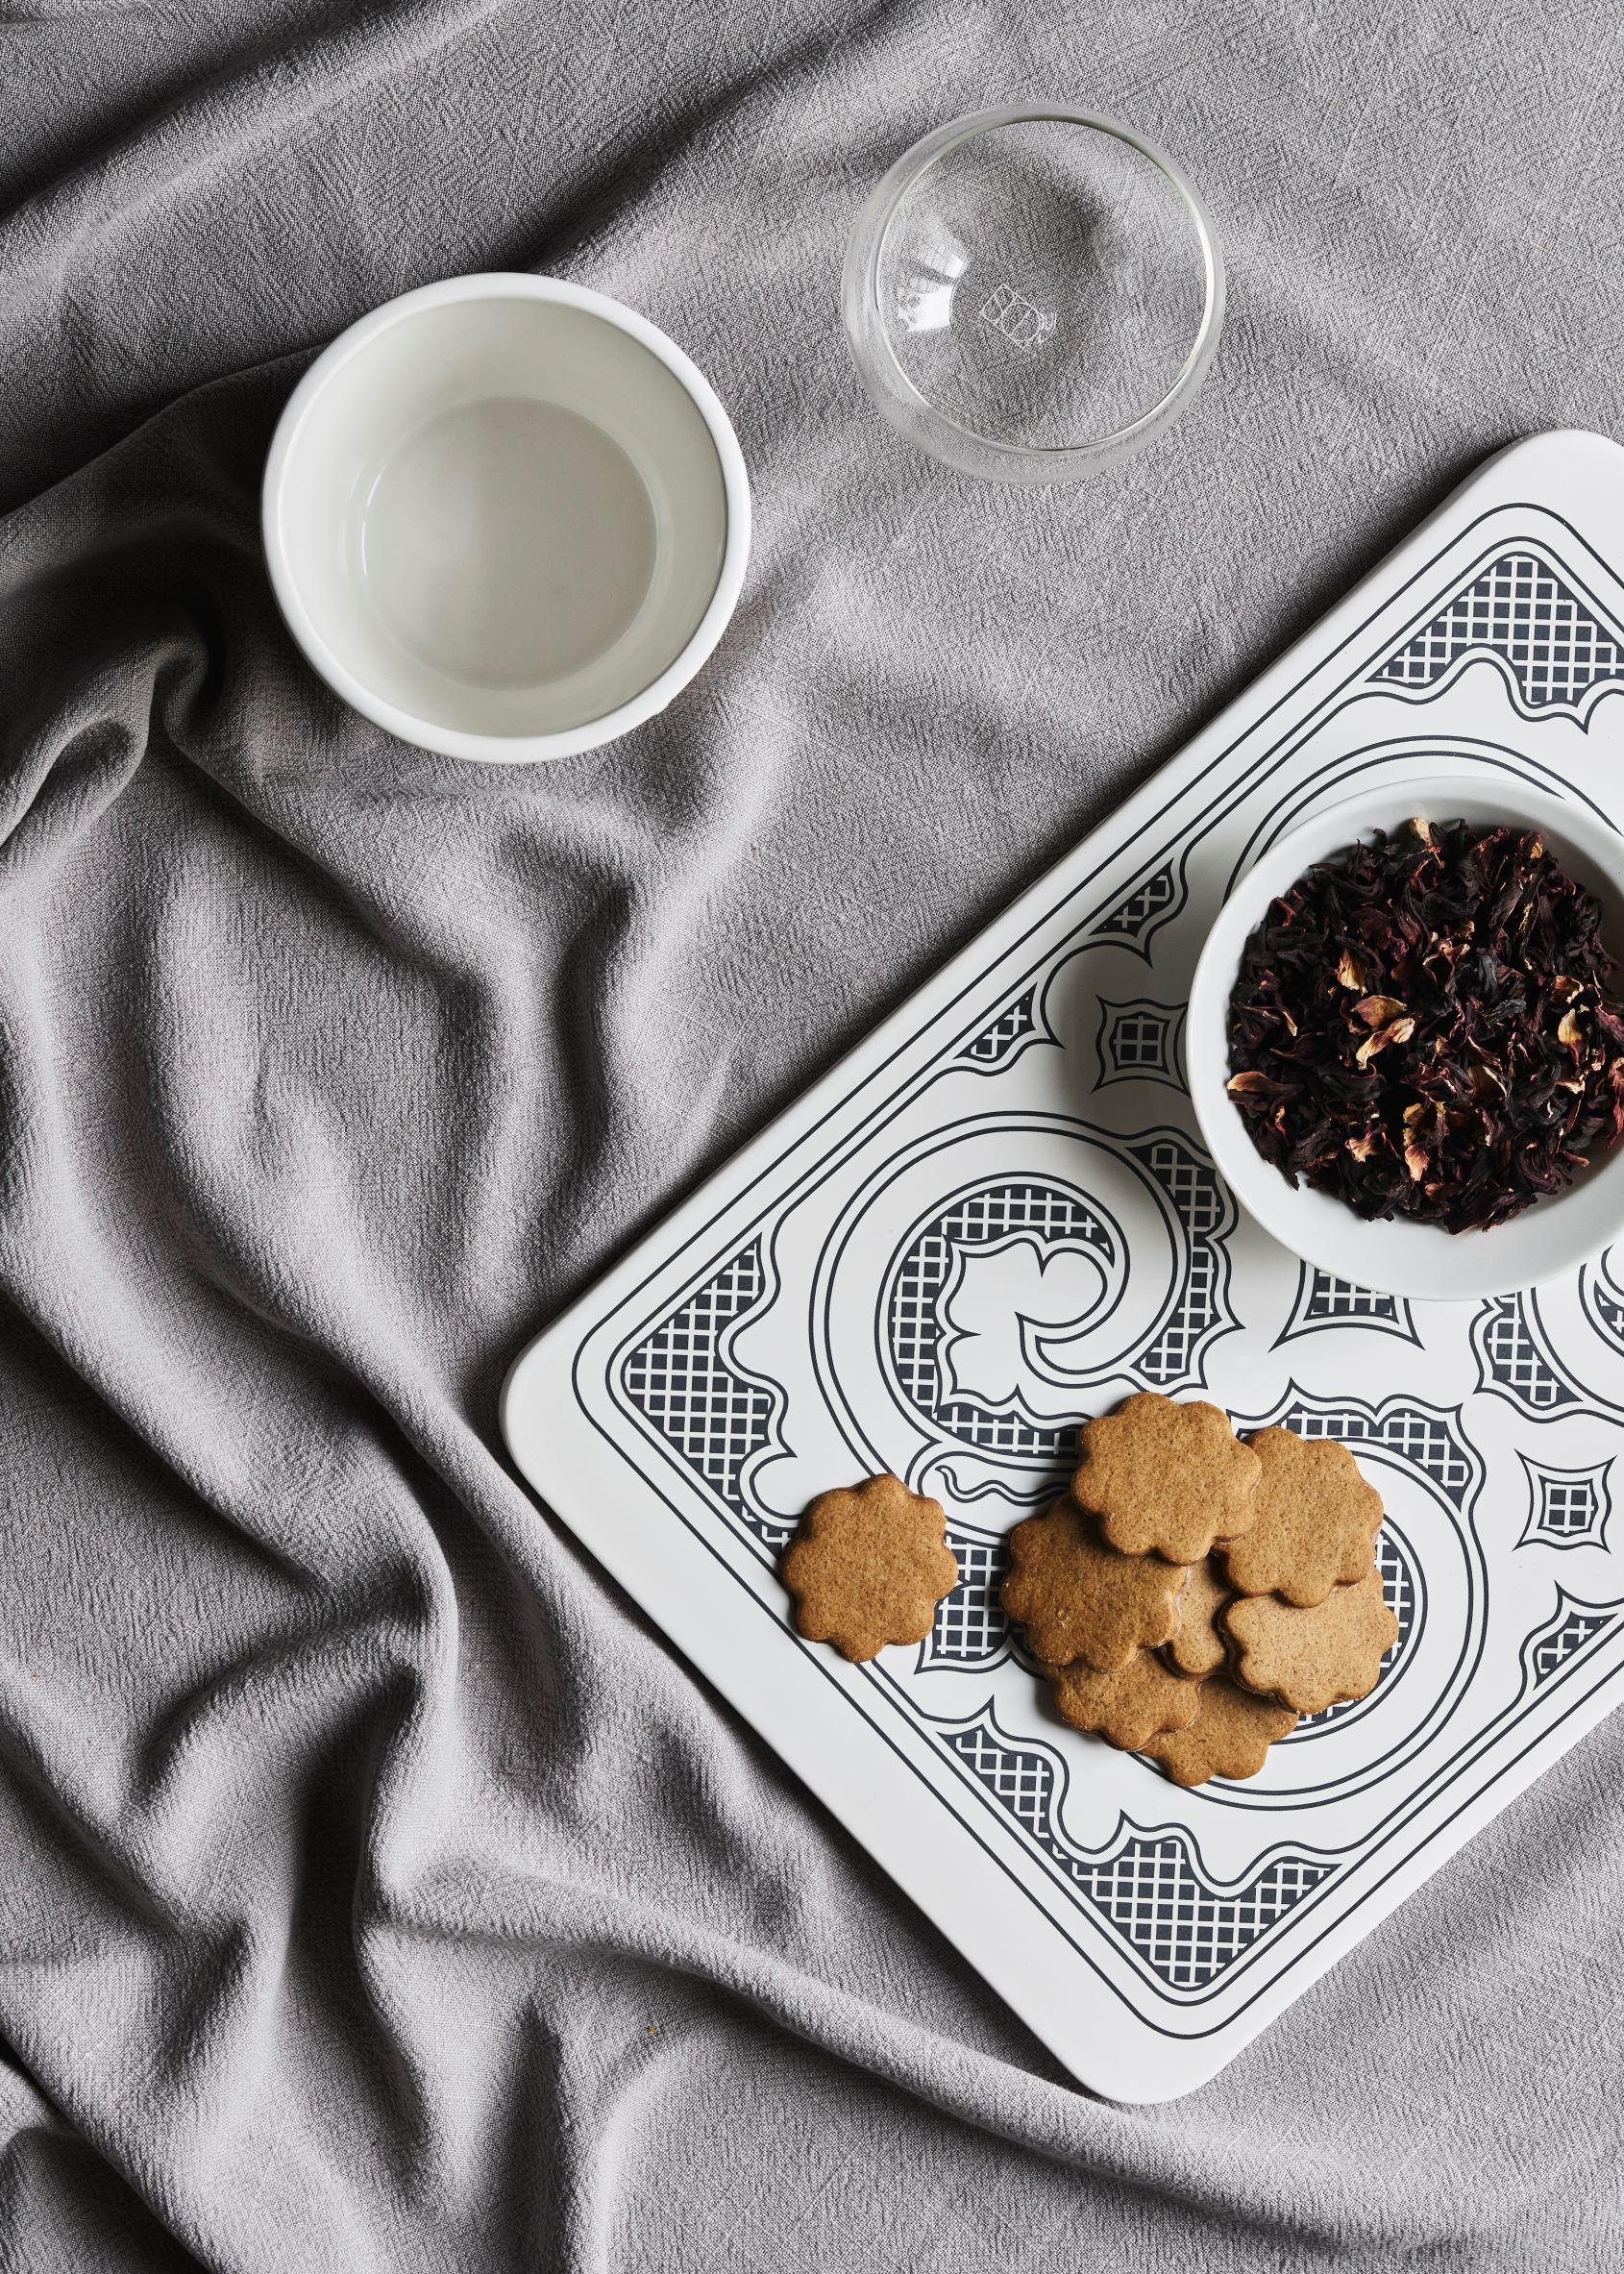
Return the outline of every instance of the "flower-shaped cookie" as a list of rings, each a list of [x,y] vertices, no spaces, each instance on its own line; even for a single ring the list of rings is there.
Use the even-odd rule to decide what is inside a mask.
[[[1097,1734],[1120,1750],[1140,1751],[1157,1735],[1185,1727],[1195,1718],[1201,1683],[1173,1672],[1150,1650],[1140,1649],[1116,1672],[1100,1673],[1082,1664],[1043,1669],[1053,1684],[1054,1704],[1062,1718],[1077,1729]]]
[[[1335,1703],[1364,1698],[1375,1687],[1386,1652],[1398,1638],[1398,1621],[1386,1601],[1380,1573],[1372,1563],[1362,1581],[1335,1588],[1318,1605],[1299,1609],[1271,1596],[1239,1598],[1228,1607],[1223,1620],[1238,1651],[1236,1673],[1246,1688],[1274,1696],[1299,1714],[1314,1715]]]
[[[1302,1609],[1322,1603],[1336,1586],[1355,1583],[1370,1569],[1373,1542],[1384,1513],[1379,1495],[1364,1478],[1347,1447],[1332,1440],[1305,1440],[1282,1426],[1258,1431],[1248,1443],[1260,1465],[1255,1521],[1243,1538],[1224,1543],[1224,1560],[1231,1582],[1243,1595],[1278,1594]]]
[[[1095,1522],[1065,1495],[1041,1515],[1017,1523],[1009,1535],[1009,1568],[1000,1589],[1003,1608],[1023,1628],[1033,1655],[1054,1667],[1084,1661],[1101,1673],[1124,1668],[1136,1650],[1166,1643],[1178,1626],[1177,1594],[1186,1575],[1184,1569],[1150,1558],[1121,1555],[1099,1540]]]
[[[1174,1565],[1197,1564],[1215,1545],[1244,1533],[1254,1520],[1254,1499],[1261,1471],[1258,1457],[1235,1437],[1226,1416],[1214,1405],[1197,1401],[1178,1403],[1152,1391],[1130,1397],[1116,1413],[1088,1422],[1082,1433],[1082,1460],[1071,1482],[1074,1499],[1099,1517],[1103,1535],[1112,1546],[1130,1556],[1156,1555]]]
[[[795,1601],[798,1631],[810,1640],[829,1642],[849,1661],[874,1659],[886,1644],[919,1643],[930,1631],[936,1604],[958,1584],[958,1565],[945,1542],[945,1512],[936,1500],[914,1494],[897,1476],[881,1473],[853,1488],[826,1492],[809,1505],[782,1559],[781,1573]]]
[[[1180,1673],[1196,1678],[1218,1671],[1223,1665],[1228,1654],[1225,1635],[1219,1623],[1219,1615],[1234,1596],[1218,1557],[1211,1555],[1193,1567],[1178,1597],[1179,1626],[1166,1646],[1166,1658]]]
[[[1151,1738],[1142,1749],[1165,1766],[1175,1783],[1190,1788],[1215,1776],[1244,1780],[1262,1769],[1271,1744],[1290,1733],[1298,1718],[1291,1709],[1240,1688],[1226,1674],[1216,1674],[1199,1684],[1195,1715],[1188,1727]]]

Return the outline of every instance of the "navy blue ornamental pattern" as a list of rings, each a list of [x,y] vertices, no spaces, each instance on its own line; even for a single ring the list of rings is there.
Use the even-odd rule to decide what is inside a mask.
[[[1204,902],[1227,863],[1228,805],[1215,797],[1205,823],[1219,849],[1209,861],[1202,831],[1133,843],[1067,934],[947,1046],[924,1082],[951,1080],[1020,1101],[1027,1079],[1076,1100],[1102,1093],[1116,1141],[1153,1179],[1188,1238],[1189,1259],[1175,1305],[1127,1362],[1132,1381],[1200,1394],[1223,1335],[1240,1324],[1247,1356],[1231,1355],[1224,1402],[1247,1414],[1247,1366],[1268,1380],[1249,1411],[1365,1446],[1433,1510],[1415,1534],[1394,1520],[1382,1540],[1382,1579],[1401,1630],[1374,1698],[1306,1720],[1278,1751],[1288,1797],[1324,1756],[1385,1746],[1397,1761],[1428,1696],[1426,1656],[1460,1607],[1429,1600],[1426,1525],[1444,1524],[1470,1571],[1482,1573],[1486,1472],[1526,1488],[1508,1551],[1519,1567],[1509,1599],[1522,1621],[1507,1691],[1477,1733],[1482,1742],[1581,1681],[1624,1630],[1624,1568],[1609,1570],[1612,1445],[1594,1434],[1624,1421],[1624,1282],[1604,1257],[1574,1290],[1497,1298],[1465,1311],[1413,1307],[1302,1267],[1282,1289],[1237,1221],[1233,1202],[1178,1113],[1180,994]],[[875,1668],[871,1688],[945,1761],[1051,1888],[1060,1888],[1158,1996],[1196,2002],[1258,1965],[1358,1866],[1368,1836],[1268,1840],[1236,1869],[1233,1810],[1246,1793],[1168,1795],[1180,1822],[1123,1813],[1109,1837],[1079,1838],[1068,1813],[1087,1796],[1067,1787],[1076,1755],[998,1715],[1002,1701],[1030,1697],[997,1605],[1002,1526],[986,1478],[956,1507],[951,1467],[939,1470],[961,1578],[904,1673]],[[775,1557],[794,1517],[762,1496],[756,1479],[795,1454],[792,1397],[764,1352],[782,1301],[774,1260],[785,1209],[702,1266],[683,1298],[622,1342],[612,1385],[618,1401],[699,1487],[716,1517],[763,1565]],[[1435,744],[1467,665],[1488,658],[1520,717],[1589,723],[1602,696],[1624,687],[1624,633],[1583,577],[1533,539],[1503,546],[1417,609],[1403,636],[1361,665],[1342,700],[1395,696],[1427,711]],[[1073,1246],[1132,1268],[1132,1232],[1062,1179],[1015,1174],[950,1196],[900,1239],[874,1328],[908,1406],[934,1440],[982,1459],[1067,1466],[1085,1411],[1043,1418],[954,1393],[942,1365],[954,1258],[1028,1235],[1045,1253]],[[1394,1781],[1393,1822],[1424,1785],[1425,1759]],[[1387,1395],[1328,1397],[1323,1388],[1342,1372]],[[1316,1396],[1281,1384],[1283,1357],[1299,1355]],[[1461,1637],[1462,1665],[1482,1645],[1480,1602]],[[1214,1808],[1230,1810],[1229,1866],[1219,1866]],[[1484,761],[1515,770],[1520,756],[1478,736]],[[1324,761],[1326,790],[1347,770],[1340,748]],[[1434,1365],[1458,1399],[1426,1396]],[[967,1713],[965,1684],[983,1692]]]
[[[1411,1303],[1390,1294],[1365,1289],[1337,1277],[1318,1267],[1304,1263],[1298,1266],[1298,1288],[1290,1317],[1278,1339],[1281,1343],[1320,1330],[1345,1327],[1390,1332],[1415,1345],[1420,1343]]]
[[[1097,922],[1093,936],[1103,942],[1124,945],[1148,961],[1151,945],[1157,933],[1179,914],[1186,903],[1187,890],[1182,860],[1170,858],[1124,894]]]
[[[1612,1505],[1612,1456],[1593,1465],[1571,1468],[1553,1468],[1524,1451],[1518,1454],[1530,1487],[1529,1514],[1517,1545],[1535,1545],[1564,1549],[1590,1546],[1605,1548]]]
[[[1577,580],[1559,571],[1535,550],[1513,549],[1501,555],[1452,597],[1430,621],[1377,669],[1373,679],[1408,695],[1434,697],[1456,672],[1477,656],[1491,660],[1502,670],[1519,708],[1532,716],[1562,709],[1586,722],[1596,697],[1624,683],[1624,641],[1595,604],[1577,589]]]
[[[1617,1602],[1589,1605],[1559,1590],[1557,1610],[1524,1644],[1522,1658],[1524,1693],[1538,1689],[1557,1676],[1577,1655],[1618,1623],[1624,1606]]]
[[[633,1407],[702,1480],[733,1519],[775,1550],[786,1542],[794,1524],[752,1504],[740,1486],[748,1463],[772,1444],[774,1413],[781,1400],[772,1385],[745,1374],[730,1364],[722,1347],[724,1334],[760,1306],[769,1286],[758,1237],[718,1267],[696,1291],[627,1353],[621,1372],[622,1388]]]
[[[1203,1990],[1248,1953],[1300,1900],[1320,1886],[1335,1868],[1332,1860],[1290,1852],[1274,1855],[1242,1886],[1225,1889],[1209,1878],[1193,1839],[1180,1828],[1147,1833],[1124,1821],[1116,1839],[1098,1854],[1076,1848],[1060,1829],[1057,1802],[1065,1781],[1064,1767],[1050,1747],[1008,1739],[988,1708],[972,1723],[947,1736],[946,1742],[1048,1862],[1060,1870],[1144,1966],[1170,1990]]]
[[[962,1062],[983,1072],[993,1072],[1008,1064],[1032,1040],[1053,1040],[1042,1026],[1037,1004],[1038,989],[1029,985],[963,1046],[959,1055]]]
[[[1127,1002],[1100,1001],[1096,1046],[1099,1069],[1096,1087],[1105,1088],[1117,1083],[1139,1080],[1158,1081],[1178,1090],[1184,1087],[1181,1059],[1184,1006],[1136,1000]]]
[[[1235,1224],[1235,1205],[1204,1151],[1161,1133],[1128,1149],[1164,1189],[1191,1237],[1192,1247],[1186,1282],[1173,1316],[1165,1330],[1137,1359],[1137,1372],[1146,1386],[1169,1393],[1185,1381],[1199,1378],[1199,1356],[1208,1338],[1225,1322],[1224,1296],[1228,1281],[1228,1259],[1224,1243]]]
[[[955,1200],[913,1238],[892,1271],[887,1306],[887,1331],[894,1372],[906,1397],[936,1429],[979,1450],[1024,1459],[1059,1459],[1070,1454],[1076,1443],[1076,1420],[1046,1428],[1017,1412],[995,1412],[947,1395],[937,1357],[946,1329],[939,1300],[963,1249],[990,1248],[1018,1234],[1032,1233],[1047,1252],[1069,1246],[1093,1249],[1114,1259],[1118,1238],[1082,1198],[1054,1182],[1024,1180],[977,1190]]]

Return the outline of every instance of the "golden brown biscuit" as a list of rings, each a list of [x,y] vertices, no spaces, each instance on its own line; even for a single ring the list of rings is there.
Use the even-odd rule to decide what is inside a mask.
[[[1103,1674],[1082,1664],[1043,1669],[1053,1684],[1054,1704],[1062,1718],[1077,1729],[1096,1734],[1120,1750],[1139,1751],[1155,1736],[1188,1726],[1195,1716],[1200,1683],[1173,1672],[1151,1651],[1141,1648],[1118,1670]]]
[[[1293,1605],[1306,1609],[1324,1601],[1335,1586],[1356,1583],[1370,1567],[1373,1542],[1383,1518],[1382,1498],[1365,1479],[1347,1447],[1332,1440],[1305,1440],[1282,1426],[1258,1431],[1248,1442],[1261,1467],[1254,1525],[1244,1536],[1223,1545],[1227,1575],[1241,1594],[1259,1595],[1277,1593]]]
[[[1314,1715],[1336,1703],[1363,1698],[1375,1687],[1385,1654],[1398,1637],[1398,1621],[1385,1600],[1380,1571],[1372,1564],[1360,1582],[1337,1587],[1318,1605],[1299,1609],[1271,1596],[1236,1598],[1223,1617],[1236,1649],[1236,1676],[1246,1688],[1276,1698],[1301,1715]]]
[[[1085,1515],[1069,1495],[1062,1495],[1044,1513],[1016,1524],[1009,1536],[1009,1567],[1001,1586],[1001,1601],[1008,1616],[1023,1627],[1032,1653],[1054,1667],[1083,1661],[1099,1672],[1113,1672],[1125,1666],[1136,1650],[1166,1643],[1178,1625],[1176,1599],[1186,1570],[1152,1559],[1120,1555],[1099,1539],[1095,1520]]]
[[[1254,1498],[1260,1473],[1259,1458],[1236,1438],[1223,1412],[1202,1401],[1177,1402],[1151,1391],[1130,1397],[1115,1414],[1090,1421],[1081,1433],[1083,1457],[1072,1480],[1072,1494],[1081,1506],[1097,1514],[1107,1543],[1127,1555],[1154,1554],[1176,1566],[1197,1564],[1215,1545],[1245,1532],[1254,1520]]]
[[[953,1589],[959,1579],[957,1560],[945,1544],[945,1512],[938,1501],[914,1494],[895,1475],[880,1474],[853,1488],[830,1491],[812,1500],[782,1558],[782,1576],[795,1600],[798,1630],[808,1639],[829,1642],[853,1663],[874,1658],[887,1644],[920,1643],[930,1630],[936,1604]]]
[[[1298,1717],[1290,1709],[1240,1688],[1225,1674],[1217,1674],[1198,1685],[1196,1715],[1187,1728],[1152,1738],[1142,1749],[1163,1764],[1179,1786],[1193,1787],[1215,1775],[1241,1780],[1256,1774],[1263,1767],[1271,1744],[1290,1733]]]
[[[1218,1622],[1218,1615],[1234,1596],[1218,1558],[1211,1555],[1193,1567],[1177,1599],[1179,1626],[1166,1646],[1166,1656],[1181,1673],[1198,1678],[1215,1672],[1223,1666],[1227,1655],[1227,1639]]]

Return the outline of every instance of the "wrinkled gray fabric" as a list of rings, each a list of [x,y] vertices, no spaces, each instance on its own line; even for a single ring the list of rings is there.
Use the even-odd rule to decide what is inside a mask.
[[[1605,6],[1102,5],[512,6],[451,0],[228,10],[26,2],[0,20],[0,2269],[987,2268],[1591,2267],[1624,2254],[1617,2089],[1624,1933],[1624,1727],[1606,1723],[1205,2090],[1170,2107],[1122,2111],[1084,2096],[515,1482],[497,1446],[494,1397],[514,1349],[628,1239],[1101,813],[1489,449],[1529,430],[1615,422],[1624,300],[1620,22]],[[311,350],[366,307],[433,276],[490,264],[554,269],[629,299],[691,350],[732,408],[754,482],[758,533],[742,608],[712,667],[664,719],[597,757],[499,777],[406,751],[343,711],[301,667],[274,613],[256,545],[256,480],[275,415]],[[1098,485],[1045,494],[984,490],[911,457],[863,403],[834,316],[842,236],[869,183],[926,125],[988,100],[1053,91],[1137,121],[1189,161],[1231,255],[1228,337],[1199,402],[1169,439]]]

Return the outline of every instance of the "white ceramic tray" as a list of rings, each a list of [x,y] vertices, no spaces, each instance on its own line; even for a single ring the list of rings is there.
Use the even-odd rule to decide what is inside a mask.
[[[1594,435],[1553,433],[1495,458],[1222,717],[529,1348],[508,1379],[503,1421],[516,1463],[541,1495],[1084,2083],[1119,2099],[1166,2099],[1206,2080],[1617,1700],[1624,1668],[1624,1519],[1612,1515],[1624,1395],[1624,1248],[1535,1294],[1410,1307],[1311,1272],[1243,1221],[1199,1148],[1180,1076],[1182,1001],[1208,919],[1238,867],[1318,803],[1372,779],[1445,772],[1528,779],[1624,814],[1624,588],[1607,557],[1624,535],[1624,453]],[[1181,1792],[1153,1767],[1059,1726],[1010,1647],[996,1597],[1003,1534],[1068,1472],[1077,1421],[1139,1387],[1212,1397],[1247,1427],[1277,1420],[1352,1444],[1388,1503],[1383,1568],[1402,1633],[1378,1691],[1302,1725],[1253,1781]],[[813,1494],[886,1467],[945,1501],[963,1577],[925,1644],[856,1668],[794,1634],[775,1558]]]

